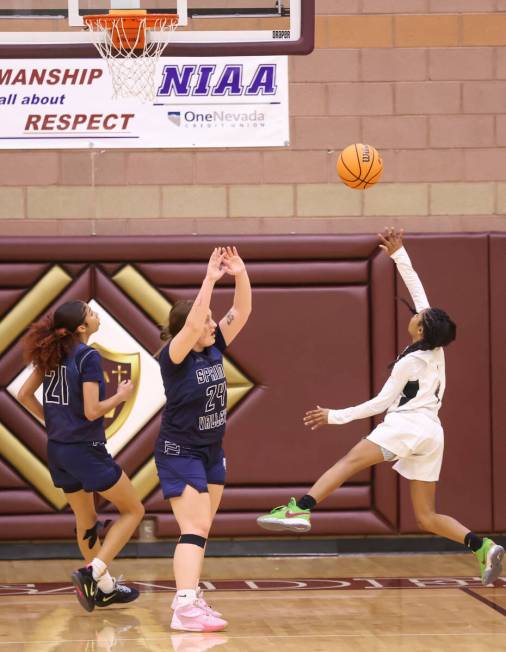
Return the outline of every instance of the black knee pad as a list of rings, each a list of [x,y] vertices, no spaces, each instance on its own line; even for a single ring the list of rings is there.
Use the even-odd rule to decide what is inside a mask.
[[[192,544],[200,547],[205,549],[207,539],[198,535],[190,534],[184,534],[179,537],[178,543],[188,544]]]

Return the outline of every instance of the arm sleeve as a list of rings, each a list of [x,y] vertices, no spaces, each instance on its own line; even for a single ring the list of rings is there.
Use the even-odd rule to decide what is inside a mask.
[[[103,370],[102,370],[100,354],[95,349],[90,349],[84,353],[78,363],[80,372],[81,382],[100,382],[103,378]]]
[[[428,300],[418,274],[414,270],[406,248],[402,247],[390,256],[394,261],[415,305],[417,312],[430,307]]]
[[[381,390],[376,397],[368,401],[349,408],[337,410],[329,410],[328,419],[328,424],[341,425],[356,420],[373,416],[383,412],[394,403],[401,393],[409,379],[417,375],[419,361],[409,355],[396,363],[390,376]]]

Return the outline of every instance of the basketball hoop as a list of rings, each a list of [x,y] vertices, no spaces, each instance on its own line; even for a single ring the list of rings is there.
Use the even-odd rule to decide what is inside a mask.
[[[157,64],[167,41],[156,41],[149,38],[149,31],[166,33],[174,31],[178,25],[178,16],[174,14],[150,14],[140,11],[112,11],[107,14],[89,15],[83,17],[88,30],[99,34],[101,38],[95,41],[95,45],[102,58],[107,61],[112,80],[114,98],[125,98],[138,97],[145,101],[153,100],[155,93],[155,73]]]

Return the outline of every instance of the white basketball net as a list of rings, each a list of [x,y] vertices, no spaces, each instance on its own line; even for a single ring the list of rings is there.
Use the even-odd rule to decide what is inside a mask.
[[[127,36],[122,17],[107,22],[99,19],[88,24],[88,28],[94,32],[101,34],[100,40],[94,43],[102,58],[107,61],[113,85],[113,99],[137,97],[144,101],[152,101],[156,94],[155,83],[155,74],[157,65],[163,50],[167,45],[166,41],[149,41],[146,31],[166,32],[173,32],[177,27],[177,23],[167,18],[158,18],[148,29],[146,17],[139,20],[139,30],[135,40]],[[140,47],[144,40],[144,48]]]

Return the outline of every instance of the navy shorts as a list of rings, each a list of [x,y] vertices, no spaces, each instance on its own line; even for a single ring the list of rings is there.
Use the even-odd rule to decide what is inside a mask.
[[[84,442],[67,444],[48,440],[47,452],[48,456],[48,466],[54,485],[67,493],[72,493],[81,490],[88,492],[100,492],[108,490],[116,484],[122,473],[122,469],[114,460],[108,452],[104,442]]]
[[[196,448],[186,448],[172,442],[160,441],[155,450],[155,460],[158,474],[164,498],[168,498],[180,496],[188,484],[200,493],[208,493],[208,484],[225,485],[226,465],[224,452],[220,443],[208,447]]]

